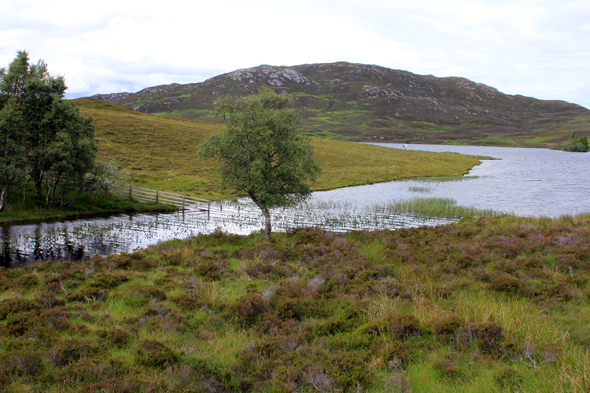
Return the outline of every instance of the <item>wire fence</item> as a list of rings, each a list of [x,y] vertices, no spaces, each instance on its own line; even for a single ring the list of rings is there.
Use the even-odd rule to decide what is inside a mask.
[[[161,203],[175,206],[181,210],[195,209],[203,211],[211,211],[211,201],[204,199],[194,197],[184,194],[167,192],[138,187],[131,185],[128,186],[118,187],[112,190],[112,194],[122,198],[127,198],[136,200],[140,202],[148,202]]]

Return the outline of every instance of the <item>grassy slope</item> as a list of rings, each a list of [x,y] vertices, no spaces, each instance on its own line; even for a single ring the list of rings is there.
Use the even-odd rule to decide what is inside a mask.
[[[99,156],[107,155],[117,159],[119,166],[130,169],[135,185],[166,191],[181,192],[208,199],[232,196],[219,190],[218,163],[198,159],[195,154],[197,147],[206,134],[223,131],[223,125],[211,123],[196,122],[173,117],[155,116],[134,112],[97,100],[78,100],[77,104],[83,116],[92,116],[96,127],[96,138],[99,148]],[[479,161],[475,158],[451,153],[438,154],[425,152],[394,150],[376,146],[362,145],[339,141],[314,138],[315,155],[323,170],[322,175],[313,187],[314,191],[405,178],[466,174]]]
[[[575,130],[580,135],[590,133],[590,111],[562,101],[542,100],[516,95],[506,95],[492,88],[458,77],[440,78],[370,65],[342,63],[312,64],[289,67],[292,71],[299,72],[314,83],[297,83],[287,78],[275,89],[293,93],[297,98],[297,104],[310,134],[320,137],[345,140],[408,143],[449,144],[559,148]],[[115,102],[127,108],[135,108],[142,112],[178,117],[201,121],[217,121],[209,116],[208,109],[220,95],[227,94],[242,96],[254,93],[261,85],[278,85],[266,67],[254,67],[237,77],[232,73],[217,76],[202,83],[190,84],[176,84],[152,87]],[[365,90],[366,86],[381,89],[381,93],[368,96]],[[395,93],[396,98],[386,97],[385,91]],[[286,67],[273,67],[278,72]]]
[[[263,241],[261,233],[243,237],[219,233],[163,243],[130,255],[123,254],[74,264],[40,262],[33,266],[0,271],[0,384],[5,392],[294,392],[501,392],[587,392],[590,386],[590,304],[590,215],[552,220],[510,217],[467,218],[454,225],[397,230],[338,234],[311,229],[273,235],[272,241]]]

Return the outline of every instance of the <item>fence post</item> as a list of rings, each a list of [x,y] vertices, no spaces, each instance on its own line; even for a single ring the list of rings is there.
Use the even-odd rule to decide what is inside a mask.
[[[183,199],[182,204],[183,213],[184,213],[185,207],[185,197],[187,196],[183,195]]]
[[[158,204],[159,200],[159,192],[160,191],[156,190],[156,204]]]
[[[208,201],[208,210],[207,208],[208,214],[208,219],[210,219],[210,207],[211,203],[212,202]]]
[[[132,184],[130,184],[129,187],[129,199],[132,199]]]

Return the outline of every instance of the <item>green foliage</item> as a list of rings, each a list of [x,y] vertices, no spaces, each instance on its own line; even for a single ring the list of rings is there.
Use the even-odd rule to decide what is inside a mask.
[[[299,117],[287,107],[292,103],[292,97],[287,95],[278,95],[267,88],[262,88],[258,94],[238,100],[224,99],[216,103],[216,115],[226,121],[225,133],[210,135],[199,147],[198,154],[204,158],[214,158],[223,163],[221,169],[221,185],[223,189],[230,189],[237,193],[246,193],[262,211],[265,217],[265,235],[270,238],[271,226],[269,209],[294,205],[308,198],[311,192],[308,181],[313,182],[320,173],[320,168],[313,157],[313,147],[310,140],[299,133]]]
[[[52,77],[47,70],[47,65],[40,60],[35,66],[30,64],[27,52],[21,50],[6,71],[4,68],[0,74],[0,138],[4,142],[2,146],[4,159],[0,159],[0,211],[11,184],[26,182],[25,173],[34,181],[37,197],[41,196],[43,182],[46,186],[45,205],[51,207],[57,192],[60,207],[72,204],[75,198],[90,184],[95,182],[87,177],[93,168],[97,148],[94,141],[94,130],[91,118],[82,118],[73,103],[63,100],[66,88],[63,76]],[[80,191],[69,201],[65,200],[66,193],[76,188]]]
[[[3,210],[11,186],[16,185],[23,179],[26,171],[24,137],[25,133],[23,116],[19,110],[16,98],[12,98],[2,107],[0,107],[0,211]]]
[[[590,148],[587,135],[578,136],[575,130],[571,135],[569,140],[563,144],[562,149],[566,151],[575,152],[586,152],[590,151]]]

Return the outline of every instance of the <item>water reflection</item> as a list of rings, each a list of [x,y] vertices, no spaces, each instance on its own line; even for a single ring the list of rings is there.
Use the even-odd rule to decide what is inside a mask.
[[[394,228],[447,223],[453,220],[433,220],[407,215],[388,213],[382,206],[392,202],[418,198],[451,198],[456,200],[458,205],[506,212],[524,216],[556,216],[590,211],[590,183],[586,180],[590,154],[576,154],[538,149],[520,149],[481,147],[409,145],[410,149],[457,152],[467,154],[497,157],[502,160],[486,161],[473,168],[464,181],[411,180],[376,184],[315,193],[307,204],[291,209],[272,211],[273,229],[279,231],[294,227],[312,226],[334,230]],[[262,229],[264,220],[259,210],[249,200],[243,199],[236,202],[213,203],[211,215],[198,210],[181,213],[124,215],[60,222],[0,227],[1,248],[0,266],[15,266],[29,264],[37,260],[74,260],[87,259],[96,254],[103,255],[132,251],[162,241],[221,230],[232,233],[247,234]],[[403,145],[381,144],[400,149]]]
[[[235,202],[225,202],[214,204],[211,215],[197,210],[167,214],[152,214],[120,215],[107,218],[91,219],[33,225],[16,225],[2,229],[3,249],[0,265],[8,267],[30,264],[39,259],[66,261],[90,259],[94,254],[105,255],[132,251],[162,241],[222,230],[229,233],[246,234],[259,230],[263,227],[264,219],[259,209],[246,199],[242,199]],[[352,207],[347,204],[332,203],[330,207],[312,202],[292,209],[280,209],[272,212],[273,230],[282,231],[295,227],[312,226],[341,231],[356,229],[398,228],[411,226],[430,225],[445,223],[452,220],[440,219],[433,220],[409,215],[393,214],[383,211]]]

